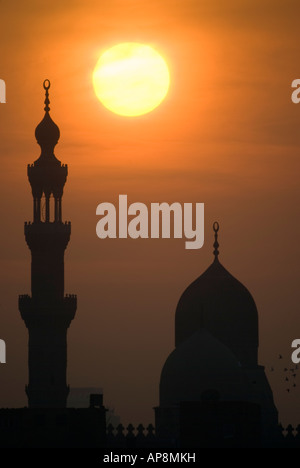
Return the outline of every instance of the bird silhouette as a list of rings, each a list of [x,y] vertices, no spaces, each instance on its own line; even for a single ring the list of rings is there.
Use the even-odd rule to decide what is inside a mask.
[[[285,381],[289,381],[289,380],[286,376]]]
[[[290,389],[286,389],[287,392],[290,392]]]
[[[296,384],[294,382],[293,387],[296,387]]]
[[[272,373],[274,370],[274,368],[272,366],[270,370],[271,370]]]
[[[282,359],[283,358],[281,354],[279,354],[279,359]]]
[[[295,378],[296,377],[296,373],[292,374],[293,377]]]

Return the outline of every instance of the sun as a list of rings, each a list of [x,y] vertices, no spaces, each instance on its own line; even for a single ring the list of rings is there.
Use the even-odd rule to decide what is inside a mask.
[[[115,113],[124,116],[137,116],[148,113],[157,107],[163,100],[166,96],[169,88],[170,80],[170,76],[167,64],[161,55],[154,49],[148,45],[132,42],[117,44],[104,52],[100,57],[93,72],[93,84],[96,95],[101,102],[106,108]]]

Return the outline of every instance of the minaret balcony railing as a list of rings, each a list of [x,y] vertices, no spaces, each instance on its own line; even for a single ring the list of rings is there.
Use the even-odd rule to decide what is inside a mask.
[[[22,295],[19,295],[19,308],[21,315],[31,313],[41,313],[41,314],[49,312],[51,310],[52,315],[55,308],[55,312],[58,314],[62,313],[70,315],[75,314],[77,306],[77,295],[73,294],[69,294],[65,295],[61,301],[58,301],[54,304],[50,303],[46,304],[42,304],[38,301],[34,300],[31,296],[26,294]]]

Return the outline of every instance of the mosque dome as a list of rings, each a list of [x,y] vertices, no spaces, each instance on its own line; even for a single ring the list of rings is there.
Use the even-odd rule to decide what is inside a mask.
[[[210,395],[221,400],[229,400],[233,401],[247,399],[249,392],[248,380],[241,367],[237,359],[231,351],[208,331],[202,328],[180,344],[168,357],[162,370],[160,382],[160,405],[170,407],[178,404],[183,401],[200,401]]]
[[[229,273],[219,261],[219,256],[217,235],[219,228],[218,223],[214,223],[215,238],[214,251],[215,258],[213,262],[205,272],[186,288],[180,299],[177,306],[175,320],[175,342],[176,346],[180,345],[198,330],[204,328],[231,350],[241,364],[246,367],[255,367],[257,363],[258,333],[258,314],[254,300],[246,287]]]
[[[41,147],[47,146],[53,148],[57,143],[60,136],[60,131],[58,127],[55,123],[50,116],[50,115],[47,111],[42,120],[36,128],[35,133],[36,138],[38,143]]]
[[[198,418],[197,424],[201,425],[201,419],[197,411],[200,401],[202,407],[208,409],[217,405],[209,403],[213,400],[220,400],[221,405],[225,402],[247,402],[259,405],[261,413],[261,423],[262,437],[265,441],[277,431],[278,415],[273,399],[272,391],[266,377],[263,366],[259,366],[257,362],[258,336],[258,316],[255,303],[247,288],[229,273],[219,261],[218,238],[219,224],[214,222],[215,239],[214,246],[214,260],[207,270],[184,291],[177,306],[175,322],[176,348],[168,357],[161,372],[160,385],[160,405],[155,409],[156,433],[167,440],[179,440],[183,431],[182,420],[187,421],[185,411],[179,403],[189,403],[190,410],[195,412],[189,423],[193,429]],[[244,415],[244,424],[248,427],[250,419]],[[221,421],[212,423],[217,427]]]

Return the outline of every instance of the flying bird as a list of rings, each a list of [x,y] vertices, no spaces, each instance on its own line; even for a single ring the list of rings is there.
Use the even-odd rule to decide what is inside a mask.
[[[280,353],[279,355],[279,359],[282,359],[282,355]]]

